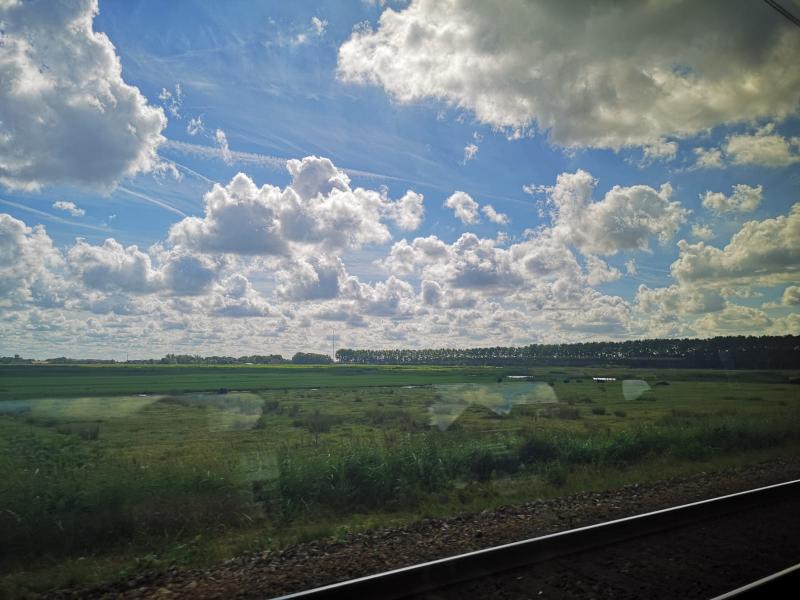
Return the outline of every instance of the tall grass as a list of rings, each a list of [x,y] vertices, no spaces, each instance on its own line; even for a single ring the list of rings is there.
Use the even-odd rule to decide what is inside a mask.
[[[413,510],[435,494],[473,482],[482,482],[522,473],[535,476],[554,486],[563,485],[576,468],[617,469],[665,456],[686,460],[699,460],[733,451],[772,447],[800,439],[800,424],[797,418],[755,420],[732,416],[713,420],[701,419],[629,428],[618,432],[575,433],[537,430],[478,437],[466,431],[378,434],[345,442],[280,450],[269,478],[250,480],[242,473],[241,455],[195,448],[157,461],[117,454],[79,436],[16,426],[3,428],[0,443],[0,556],[23,563],[27,557],[71,555],[160,536],[178,538],[266,519],[275,528],[306,517],[325,518],[370,511]]]
[[[0,555],[9,560],[20,557],[70,554],[122,543],[141,537],[207,530],[216,526],[237,524],[252,507],[251,499],[238,483],[235,465],[224,459],[210,455],[183,455],[167,461],[149,462],[128,458],[116,460],[80,440],[79,436],[43,435],[36,431],[20,429],[4,441],[4,450],[0,460]]]
[[[699,460],[733,451],[761,449],[800,439],[800,424],[795,420],[752,420],[732,418],[715,423],[701,422],[685,425],[642,426],[613,433],[528,433],[487,441],[449,433],[432,432],[421,435],[395,438],[393,443],[380,444],[378,440],[363,440],[338,445],[323,453],[311,454],[283,452],[279,460],[279,474],[276,481],[262,489],[260,497],[275,517],[293,518],[302,514],[329,515],[379,509],[412,509],[425,494],[446,489],[458,482],[483,481],[524,471],[562,482],[571,469],[579,465],[590,465],[598,469],[621,468],[667,455],[686,460]]]

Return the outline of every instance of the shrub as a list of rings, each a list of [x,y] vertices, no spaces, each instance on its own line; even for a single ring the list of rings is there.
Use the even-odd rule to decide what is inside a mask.
[[[540,438],[532,437],[525,440],[521,445],[518,451],[518,457],[520,462],[526,464],[537,462],[545,462],[554,459],[558,456],[558,449],[554,443],[550,441]]]
[[[622,410],[615,410],[613,414],[618,417],[624,418],[625,416],[626,418],[626,411]]]
[[[283,412],[280,402],[276,399],[267,399],[264,403],[262,411],[264,414],[273,413],[277,413],[279,414]]]
[[[598,407],[593,407],[591,410],[592,414],[597,415],[605,415],[607,410],[603,407],[597,406]]]

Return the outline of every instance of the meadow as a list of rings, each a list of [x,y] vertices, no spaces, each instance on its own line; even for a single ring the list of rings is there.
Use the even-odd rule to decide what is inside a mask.
[[[110,580],[144,569],[207,564],[245,551],[277,548],[300,541],[448,514],[703,471],[797,454],[800,444],[800,395],[796,372],[554,368],[299,366],[23,366],[0,367],[0,594],[16,596],[30,590]],[[507,375],[530,375],[533,381],[510,381]],[[616,381],[595,383],[593,376],[616,377]]]

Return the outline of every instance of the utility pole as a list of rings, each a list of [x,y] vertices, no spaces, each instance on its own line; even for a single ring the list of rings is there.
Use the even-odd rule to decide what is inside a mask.
[[[335,364],[336,361],[335,352],[335,329],[332,329],[332,360]]]

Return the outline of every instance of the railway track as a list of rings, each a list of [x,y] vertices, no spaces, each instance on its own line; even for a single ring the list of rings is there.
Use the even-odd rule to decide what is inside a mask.
[[[791,570],[750,587],[742,586],[757,578],[749,574],[763,567],[758,578],[800,561],[800,516],[800,479],[534,538],[424,563],[283,596],[281,600],[304,600],[372,598],[442,598],[605,597],[697,597],[748,598],[770,586],[780,585],[800,576],[800,570]],[[753,564],[755,540],[772,529],[782,545],[779,549],[766,538],[757,540],[767,548],[758,550],[762,565]],[[727,553],[738,543],[743,545],[740,554],[750,568],[735,566]],[[645,561],[638,573],[632,565],[638,558]],[[699,560],[693,577],[690,563]],[[633,575],[623,585],[619,582],[632,571]],[[673,560],[683,550],[685,561]],[[659,574],[666,574],[665,583],[659,583]],[[698,595],[688,596],[692,587]],[[647,591],[648,582],[656,586]],[[772,549],[771,561],[765,559]],[[723,573],[735,569],[732,576]]]

